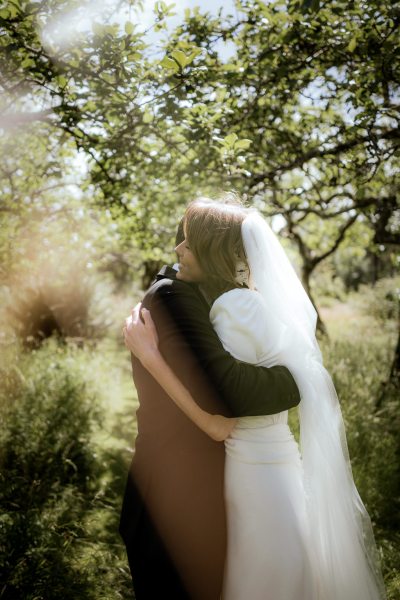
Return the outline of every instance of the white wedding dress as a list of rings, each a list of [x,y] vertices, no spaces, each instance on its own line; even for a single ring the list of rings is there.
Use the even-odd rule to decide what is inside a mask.
[[[227,556],[224,581],[223,600],[314,600],[318,598],[316,577],[313,572],[312,550],[309,541],[309,524],[307,520],[301,458],[297,444],[287,424],[288,413],[285,411],[275,415],[239,418],[234,430],[226,441],[225,492],[228,532]],[[210,312],[210,319],[225,349],[240,361],[266,367],[281,364],[278,348],[279,341],[275,332],[269,331],[265,316],[266,307],[262,296],[256,291],[248,289],[235,289],[221,295],[214,303]]]
[[[228,526],[228,545],[223,600],[387,600],[370,518],[356,487],[352,474],[340,404],[332,379],[323,364],[322,355],[315,336],[317,313],[277,237],[257,211],[250,209],[240,228],[248,269],[238,269],[238,275],[248,277],[249,289],[235,289],[221,295],[212,306],[210,319],[225,348],[239,360],[261,366],[285,365],[293,375],[301,395],[299,410],[301,456],[287,424],[287,412],[271,416],[241,418],[226,442],[226,460],[225,483]]]

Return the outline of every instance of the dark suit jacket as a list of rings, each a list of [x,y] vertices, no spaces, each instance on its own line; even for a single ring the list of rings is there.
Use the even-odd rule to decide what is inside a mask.
[[[134,357],[132,363],[134,381],[138,392],[139,406],[137,413],[138,431],[130,475],[125,494],[120,530],[127,547],[134,539],[144,506],[149,515],[182,579],[190,598],[201,600],[218,600],[222,583],[226,536],[223,491],[224,445],[213,441],[187,418]],[[299,392],[292,376],[286,368],[278,366],[268,369],[240,363],[225,351],[209,320],[209,307],[195,285],[176,280],[173,269],[164,267],[144,298],[143,305],[150,310],[159,335],[159,347],[166,360],[200,406],[209,412],[237,416],[271,414],[296,406],[300,400]]]

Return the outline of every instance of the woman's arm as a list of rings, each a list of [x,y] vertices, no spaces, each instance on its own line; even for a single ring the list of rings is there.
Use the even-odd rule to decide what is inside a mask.
[[[139,359],[142,364],[151,374],[176,404],[199,428],[216,441],[223,441],[228,437],[236,423],[236,418],[228,418],[221,415],[213,415],[200,408],[191,395],[166,362],[158,349],[158,336],[149,311],[138,304],[132,312],[132,319],[127,319],[124,329],[125,344],[132,353]],[[144,320],[143,322],[140,317],[141,313]]]

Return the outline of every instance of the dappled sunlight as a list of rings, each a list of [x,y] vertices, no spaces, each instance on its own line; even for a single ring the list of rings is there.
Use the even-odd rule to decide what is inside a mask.
[[[270,222],[320,313],[328,334],[319,338],[324,361],[335,382],[345,421],[356,483],[372,517],[390,600],[398,599],[400,543],[396,500],[400,489],[398,469],[399,435],[398,393],[400,378],[398,247],[400,243],[399,162],[398,9],[388,0],[313,2],[204,0],[54,0],[48,2],[9,0],[0,5],[0,71],[0,407],[0,479],[4,543],[0,549],[1,599],[62,597],[66,600],[131,600],[133,592],[125,554],[117,529],[125,479],[137,432],[137,394],[122,333],[125,318],[142,297],[161,265],[174,263],[174,234],[188,202],[199,196],[218,197],[221,192],[234,191]],[[297,409],[292,409],[289,420],[298,436]]]

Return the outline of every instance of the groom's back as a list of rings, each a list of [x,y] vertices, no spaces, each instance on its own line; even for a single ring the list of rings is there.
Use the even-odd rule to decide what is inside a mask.
[[[211,440],[186,417],[136,359],[132,358],[133,375],[139,398],[139,407],[137,411],[138,434],[135,444],[135,454],[132,462],[131,475],[140,494],[128,505],[126,497],[121,523],[130,521],[130,535],[140,543],[138,535],[143,507],[147,511],[187,589],[188,597],[203,600],[218,600],[221,591],[226,538],[223,490],[224,446]],[[164,357],[204,409],[210,412],[224,412],[220,402],[181,331],[183,325],[177,317],[188,310],[196,311],[196,319],[204,319],[209,328],[208,310],[195,288],[176,279],[161,278],[151,286],[142,303],[150,310],[159,335],[159,346]],[[164,588],[163,593],[168,597],[168,590]]]

